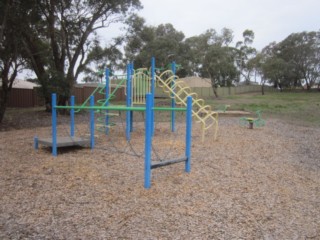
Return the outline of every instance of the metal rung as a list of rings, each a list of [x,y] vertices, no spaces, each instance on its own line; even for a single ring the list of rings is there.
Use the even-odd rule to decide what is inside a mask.
[[[173,164],[181,162],[187,161],[187,157],[182,157],[184,158],[181,158],[170,160],[165,161],[156,163],[151,165],[151,169],[157,168]]]

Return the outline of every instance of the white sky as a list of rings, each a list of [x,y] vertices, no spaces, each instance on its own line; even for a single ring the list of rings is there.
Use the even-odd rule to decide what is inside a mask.
[[[181,31],[188,37],[194,36],[203,33],[208,29],[212,28],[219,32],[225,27],[229,28],[234,31],[234,42],[238,41],[242,39],[242,32],[247,29],[254,30],[255,36],[254,47],[260,50],[273,41],[279,42],[285,38],[291,33],[305,31],[318,31],[320,28],[320,0],[140,0],[144,8],[137,13],[146,19],[147,25],[156,26],[163,23],[172,23],[176,30]]]
[[[225,27],[234,31],[234,43],[242,39],[242,32],[247,29],[253,30],[255,34],[255,38],[253,46],[260,50],[273,41],[280,42],[292,33],[307,31],[316,31],[320,30],[320,0],[140,0],[144,8],[137,13],[145,18],[147,25],[158,26],[159,24],[172,23],[176,30],[181,31],[188,37],[199,35],[212,28],[219,32]],[[115,24],[106,29],[99,30],[99,35],[102,43],[108,43],[111,39],[120,35],[121,33],[119,24]]]

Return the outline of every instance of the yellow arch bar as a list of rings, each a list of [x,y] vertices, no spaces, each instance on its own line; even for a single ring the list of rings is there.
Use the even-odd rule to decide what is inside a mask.
[[[177,103],[186,106],[186,100],[188,96],[193,96],[193,106],[197,109],[192,111],[192,114],[195,118],[197,122],[201,123],[201,127],[202,143],[204,140],[206,131],[213,127],[214,131],[213,137],[215,141],[217,137],[218,127],[218,113],[212,110],[210,105],[205,105],[205,101],[199,97],[196,93],[192,92],[191,88],[188,86],[175,75],[173,73],[171,70],[167,70],[158,76],[156,76],[156,81],[158,85],[162,88],[164,92],[175,98]]]

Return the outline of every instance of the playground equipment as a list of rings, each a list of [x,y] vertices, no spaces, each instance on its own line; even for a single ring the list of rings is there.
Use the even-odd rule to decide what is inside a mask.
[[[201,138],[203,143],[205,138],[205,134],[210,128],[214,128],[213,138],[215,141],[217,137],[218,127],[218,111],[213,111],[210,105],[206,105],[204,100],[198,97],[196,93],[192,92],[191,88],[176,76],[176,65],[174,61],[171,66],[171,70],[167,70],[159,75],[155,75],[155,63],[154,59],[152,59],[151,74],[147,68],[140,69],[136,70],[133,76],[132,86],[130,86],[132,89],[132,104],[145,104],[145,93],[149,91],[154,93],[156,85],[162,88],[163,91],[168,94],[171,99],[171,107],[174,108],[178,104],[186,107],[186,100],[188,96],[192,96],[193,100],[193,109],[192,114],[196,121],[201,124]],[[171,121],[172,131],[176,130],[175,129],[175,113],[174,110],[171,114]]]
[[[173,71],[167,70],[157,77],[158,86],[162,87],[163,91],[169,94],[171,98],[175,100],[176,103],[186,106],[186,101],[188,96],[193,96],[193,109],[192,114],[195,118],[198,123],[201,123],[202,134],[202,141],[204,141],[206,131],[211,128],[214,128],[214,132],[213,137],[215,141],[217,137],[218,125],[218,113],[212,110],[210,105],[205,105],[205,101],[197,96],[197,94],[191,91],[190,87],[189,87],[175,75]]]
[[[263,127],[265,125],[265,121],[261,116],[261,112],[262,111],[258,110],[256,112],[257,117],[255,118],[245,117],[241,117],[239,121],[241,126],[248,126],[249,129],[253,129],[253,126],[258,127]]]
[[[140,68],[142,69],[137,69],[134,73],[133,77],[132,78],[132,95],[133,101],[132,99],[132,104],[145,104],[146,102],[146,94],[147,92],[151,92],[151,83],[150,78],[148,74],[148,72],[146,68]]]
[[[152,61],[152,67],[151,82],[150,87],[147,85],[143,85],[139,92],[140,96],[142,91],[151,89],[151,93],[147,93],[145,99],[146,106],[134,107],[133,104],[131,81],[133,73],[133,68],[132,64],[128,64],[127,69],[127,82],[126,89],[127,97],[126,106],[121,106],[109,105],[109,101],[111,97],[109,87],[109,77],[106,73],[105,100],[97,101],[99,105],[95,105],[94,97],[93,93],[90,97],[89,100],[80,106],[75,106],[75,101],[74,96],[71,97],[70,106],[56,106],[56,94],[52,94],[52,137],[46,139],[35,137],[34,140],[34,145],[37,150],[40,143],[41,144],[51,147],[53,156],[57,156],[57,151],[58,147],[71,146],[80,145],[86,143],[93,149],[95,145],[95,112],[105,111],[105,123],[106,129],[105,133],[108,134],[109,122],[109,111],[113,110],[126,112],[126,137],[127,141],[131,141],[131,133],[133,129],[133,124],[132,119],[133,115],[133,111],[144,111],[146,116],[145,123],[145,178],[144,176],[145,181],[144,185],[146,189],[151,187],[151,170],[157,168],[180,162],[185,162],[185,171],[190,173],[191,167],[191,143],[192,121],[192,105],[193,103],[192,96],[189,96],[185,99],[186,103],[185,107],[154,107],[154,81],[155,77],[154,72],[154,58]],[[154,134],[154,111],[169,111],[173,112],[178,111],[186,111],[186,128],[185,151],[185,156],[178,158],[166,160],[158,163],[152,163],[151,155],[153,134]],[[90,110],[90,139],[77,138],[74,133],[75,123],[74,113],[81,110]],[[58,137],[57,132],[57,110],[66,109],[70,110],[70,135],[65,137]],[[143,84],[142,81],[146,80],[143,74],[141,78],[135,77]],[[102,87],[99,86],[99,90],[95,90],[94,93],[101,91]],[[88,102],[90,102],[90,106],[86,106]],[[140,101],[140,103],[144,103],[144,101]]]

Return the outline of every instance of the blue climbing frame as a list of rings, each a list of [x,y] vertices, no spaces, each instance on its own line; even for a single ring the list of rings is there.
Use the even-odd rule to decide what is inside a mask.
[[[167,160],[167,161],[155,164],[152,164],[151,154],[152,144],[153,131],[152,118],[155,109],[152,105],[153,101],[152,94],[148,93],[146,100],[146,111],[145,134],[145,168],[144,187],[148,190],[151,186],[151,169],[160,167],[180,162],[185,162],[185,171],[189,173],[191,170],[191,154],[192,132],[192,97],[190,96],[187,97],[186,122],[186,140],[185,157],[177,159]],[[172,111],[174,111],[178,108],[172,108]]]
[[[127,64],[127,95],[126,106],[120,109],[126,111],[126,137],[129,142],[131,138],[130,132],[132,131],[132,111],[146,111],[145,128],[145,149],[144,186],[148,190],[151,186],[151,170],[160,167],[180,162],[185,162],[185,172],[191,172],[191,152],[192,130],[192,96],[187,97],[187,108],[176,108],[174,100],[172,100],[170,109],[171,113],[171,130],[175,132],[175,111],[186,111],[186,122],[185,157],[169,160],[163,162],[152,164],[151,154],[152,148],[152,140],[154,132],[154,112],[161,109],[154,106],[155,80],[155,59],[152,57],[151,64],[151,93],[146,94],[146,108],[138,107],[132,107],[131,96],[131,82],[133,71],[133,64]],[[70,136],[74,138],[75,130],[75,109],[86,109],[90,110],[90,145],[91,149],[94,149],[95,143],[95,139],[94,135],[95,129],[95,120],[94,111],[98,109],[106,111],[106,117],[105,121],[107,125],[109,124],[108,113],[109,110],[114,110],[116,106],[109,106],[107,101],[104,106],[94,106],[94,96],[90,95],[90,106],[86,107],[80,106],[75,106],[75,97],[71,95],[70,102],[70,106],[56,106],[57,98],[55,92],[52,95],[52,155],[57,157],[57,109],[70,109]],[[106,100],[109,96],[109,70],[106,69],[105,75],[106,81]],[[38,149],[38,137],[34,137],[34,145],[35,149]],[[175,64],[173,61],[172,66],[172,70],[175,75]]]

